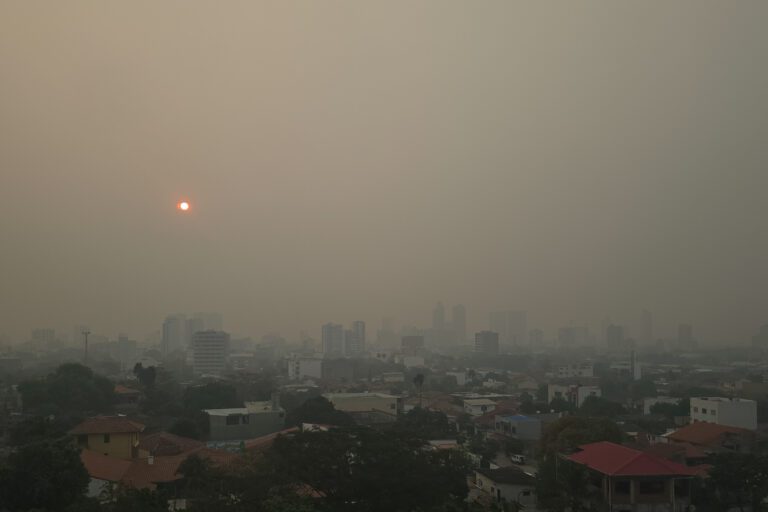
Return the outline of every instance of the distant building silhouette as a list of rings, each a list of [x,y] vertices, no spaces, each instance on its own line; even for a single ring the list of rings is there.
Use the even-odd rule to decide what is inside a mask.
[[[432,329],[442,331],[445,327],[445,310],[442,302],[438,302],[432,314]]]
[[[167,316],[162,326],[162,332],[161,347],[163,355],[167,355],[173,352],[184,349],[186,344],[186,319],[184,314],[173,314]]]
[[[329,357],[342,357],[344,354],[344,330],[341,324],[328,323],[322,326],[322,349],[324,354]]]
[[[678,333],[677,340],[678,348],[682,350],[693,350],[697,348],[698,344],[693,335],[693,329],[692,325],[688,324],[680,324],[678,327]]]
[[[352,323],[351,329],[345,331],[345,337],[344,341],[345,347],[345,355],[352,357],[361,356],[365,351],[365,345],[366,329],[365,322],[361,321],[356,321]]]
[[[208,330],[194,333],[192,337],[193,365],[193,370],[196,375],[205,374],[220,375],[225,372],[229,347],[229,341],[230,337],[228,333],[221,331]]]
[[[452,317],[451,324],[456,336],[456,341],[461,344],[465,343],[467,340],[466,311],[465,305],[459,304],[452,307]]]
[[[499,352],[499,334],[491,331],[482,331],[475,334],[475,352],[491,355],[497,355]]]
[[[524,311],[498,311],[490,313],[489,318],[489,330],[498,333],[500,343],[510,345],[519,345],[525,343],[527,332],[527,313]]]

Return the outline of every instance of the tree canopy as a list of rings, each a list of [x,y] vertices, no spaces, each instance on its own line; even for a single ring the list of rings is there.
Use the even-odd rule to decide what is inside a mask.
[[[68,363],[58,367],[55,372],[42,379],[21,382],[19,388],[25,407],[29,410],[43,411],[47,413],[82,414],[92,412],[103,412],[109,409],[115,401],[114,384],[108,379],[95,373],[88,367],[74,363]]]

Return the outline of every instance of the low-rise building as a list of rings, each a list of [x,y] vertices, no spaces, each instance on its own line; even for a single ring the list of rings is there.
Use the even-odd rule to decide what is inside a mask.
[[[757,430],[757,403],[753,400],[737,398],[715,397],[696,397],[690,399],[690,411],[691,422],[707,422],[753,430]]]
[[[746,429],[705,422],[696,422],[685,426],[664,436],[669,443],[685,443],[701,449],[708,453],[736,452],[749,453],[755,448],[756,436],[755,431]]]
[[[537,418],[521,415],[496,415],[495,420],[495,432],[513,437],[523,440],[540,440],[542,429],[542,422]]]
[[[402,410],[402,401],[401,397],[396,396],[383,393],[372,393],[364,392],[362,393],[327,393],[323,395],[326,399],[332,403],[336,409],[346,412],[366,412],[375,411],[397,416]]]
[[[229,441],[250,439],[266,435],[283,429],[285,421],[285,412],[276,400],[257,402],[246,402],[242,408],[211,409],[205,410],[209,417],[210,441]]]
[[[535,510],[536,504],[536,495],[535,490],[536,478],[516,467],[506,467],[494,469],[475,469],[475,484],[478,489],[491,497],[494,502],[519,503],[526,510]]]
[[[99,416],[87,419],[70,430],[69,434],[75,437],[78,445],[82,449],[86,449],[107,456],[123,459],[130,459],[138,457],[139,435],[144,429],[144,425],[122,416]]]
[[[496,407],[496,403],[492,400],[484,398],[479,398],[477,399],[465,399],[463,402],[464,412],[473,416],[480,416],[491,411]]]
[[[318,357],[296,357],[288,360],[288,376],[291,381],[300,381],[308,378],[315,379],[319,379],[323,377],[322,368],[323,359]]]
[[[570,379],[568,378],[594,377],[594,368],[592,362],[583,362],[579,363],[576,363],[561,365],[557,368],[557,378]]]
[[[567,401],[576,407],[580,407],[589,396],[601,397],[601,390],[599,386],[573,384],[569,385],[553,384],[548,384],[548,404],[558,398]]]

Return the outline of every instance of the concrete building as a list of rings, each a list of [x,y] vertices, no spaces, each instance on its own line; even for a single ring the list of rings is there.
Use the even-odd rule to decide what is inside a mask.
[[[565,378],[594,377],[594,367],[592,362],[586,361],[588,362],[575,363],[559,366],[557,369],[557,378]]]
[[[499,351],[499,335],[497,332],[487,331],[482,331],[475,334],[475,352],[490,355],[498,355]]]
[[[279,404],[279,400],[275,397],[272,401],[246,402],[242,408],[213,409],[205,410],[209,417],[210,433],[209,437],[211,441],[229,441],[250,439],[277,432],[283,429],[285,421],[285,412]]]
[[[522,415],[497,415],[495,418],[495,431],[501,434],[511,436],[521,440],[529,440],[533,441],[541,439],[542,423],[540,419]]]
[[[185,349],[186,323],[185,315],[181,314],[173,314],[166,317],[162,325],[162,329],[161,348],[163,355],[167,355],[177,351]]]
[[[365,392],[361,393],[327,393],[322,395],[333,404],[336,409],[346,412],[368,412],[372,411],[390,414],[391,415],[398,415],[402,410],[402,400],[400,397],[383,393],[372,393]]]
[[[691,422],[706,422],[752,430],[757,430],[757,402],[752,400],[737,398],[715,397],[691,397],[690,402],[690,410]]]
[[[348,357],[358,357],[364,354],[366,346],[366,329],[365,322],[361,321],[356,321],[352,323],[351,329],[345,332],[345,337],[344,341],[345,345],[345,355]]]
[[[475,469],[475,485],[477,489],[489,495],[496,503],[510,503],[517,502],[526,510],[536,510],[536,478],[516,467],[506,467],[493,469]]]
[[[328,357],[344,357],[344,330],[341,324],[328,323],[322,326],[322,349],[324,354]]]
[[[227,359],[229,347],[229,334],[222,331],[202,331],[195,333],[192,337],[193,365],[193,372],[198,375],[206,374],[217,375],[223,374],[226,368]]]
[[[445,328],[445,310],[442,302],[438,302],[432,314],[432,329],[439,331],[443,331]]]
[[[473,416],[481,416],[495,409],[497,404],[492,400],[484,398],[478,398],[476,399],[464,399],[463,404],[464,412]]]
[[[296,380],[300,381],[307,378],[318,379],[322,378],[322,367],[323,359],[316,357],[295,357],[288,360],[288,376],[290,380]]]
[[[489,330],[499,334],[499,340],[501,344],[512,345],[520,345],[526,342],[527,328],[527,313],[524,311],[499,311],[490,313],[489,318]]]
[[[124,416],[100,416],[87,419],[70,430],[69,435],[76,437],[77,445],[82,449],[91,450],[100,454],[121,459],[131,459],[138,456],[139,434],[145,429],[143,424],[130,420]]]
[[[571,385],[548,384],[548,404],[557,398],[563,399],[576,407],[581,407],[586,399],[591,396],[601,397],[601,390],[599,386],[588,386],[575,384]]]

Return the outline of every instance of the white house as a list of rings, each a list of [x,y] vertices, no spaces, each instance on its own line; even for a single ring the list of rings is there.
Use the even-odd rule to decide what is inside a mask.
[[[690,410],[691,422],[706,422],[752,430],[757,430],[757,401],[739,398],[713,397],[695,397],[690,399]]]

